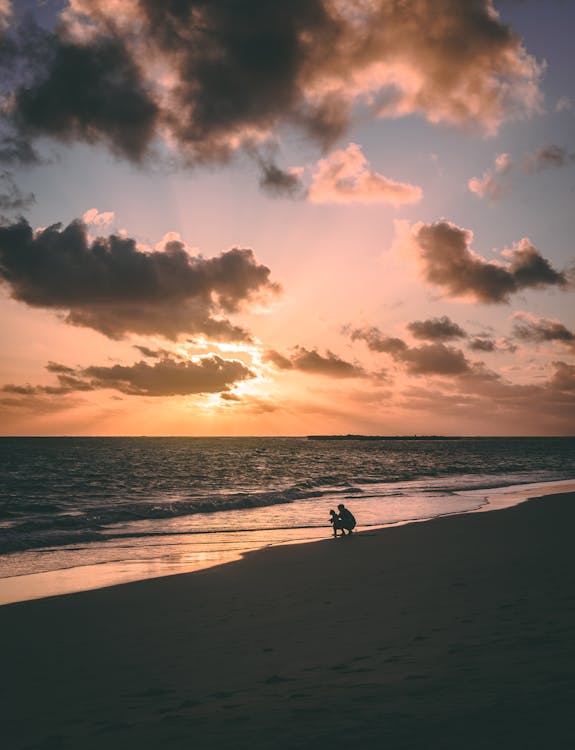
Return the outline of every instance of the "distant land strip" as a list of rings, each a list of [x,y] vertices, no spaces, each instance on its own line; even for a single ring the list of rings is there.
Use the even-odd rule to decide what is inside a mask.
[[[309,435],[306,439],[313,440],[362,440],[366,441],[389,440],[460,440],[465,439],[465,436],[452,436],[430,435],[371,435],[347,434],[345,435]]]

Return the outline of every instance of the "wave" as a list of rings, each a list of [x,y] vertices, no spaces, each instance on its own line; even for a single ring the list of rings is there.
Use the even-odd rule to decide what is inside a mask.
[[[570,474],[561,477],[555,472],[538,470],[530,472],[521,471],[503,476],[483,475],[463,475],[413,479],[403,482],[381,480],[377,482],[360,476],[355,483],[334,481],[335,477],[331,476],[303,481],[285,489],[256,492],[238,492],[175,500],[171,497],[164,500],[108,503],[99,506],[93,505],[71,512],[63,504],[41,503],[37,505],[29,502],[19,508],[25,512],[2,523],[1,554],[87,542],[101,542],[122,537],[110,527],[148,521],[159,521],[210,514],[215,518],[219,512],[256,509],[316,500],[335,505],[346,499],[378,500],[382,503],[417,497],[431,501],[474,490],[486,490],[502,487],[570,478]],[[160,536],[180,533],[173,531],[146,531],[141,527],[137,533],[130,532],[125,536]],[[213,529],[205,528],[200,530],[186,530],[181,534],[210,533]],[[297,522],[290,524],[289,528],[312,528],[309,526],[297,526]],[[244,530],[240,522],[233,531]],[[220,533],[225,533],[225,529],[215,529]],[[269,529],[283,528],[275,525]]]
[[[161,503],[122,503],[118,505],[85,508],[82,513],[53,515],[51,510],[44,514],[42,505],[38,513],[31,516],[27,514],[22,520],[13,520],[5,523],[0,544],[0,554],[50,546],[60,546],[82,541],[104,541],[108,538],[105,529],[116,524],[137,521],[169,519],[202,514],[215,514],[219,512],[267,507],[322,497],[327,493],[319,489],[304,489],[298,486],[286,490],[254,493],[238,493],[186,501],[180,500]]]

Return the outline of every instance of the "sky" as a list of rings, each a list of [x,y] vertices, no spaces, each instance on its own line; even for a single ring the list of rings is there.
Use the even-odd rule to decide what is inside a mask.
[[[419,435],[572,435],[575,431],[575,90],[573,85],[575,4],[563,0],[261,0],[0,0],[0,435],[168,435],[215,436],[332,434]]]

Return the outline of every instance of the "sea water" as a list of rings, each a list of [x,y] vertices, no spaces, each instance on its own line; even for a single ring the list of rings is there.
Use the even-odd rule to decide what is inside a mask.
[[[300,438],[0,438],[0,603],[76,591],[120,582],[197,569],[232,560],[245,552],[267,546],[330,537],[329,510],[343,502],[357,517],[360,530],[484,508],[490,495],[518,485],[535,488],[547,483],[575,479],[575,438],[410,438],[367,439],[341,438],[331,440]]]

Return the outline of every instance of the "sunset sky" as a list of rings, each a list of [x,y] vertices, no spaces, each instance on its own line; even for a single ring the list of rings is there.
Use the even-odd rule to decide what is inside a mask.
[[[1,119],[0,124],[0,433],[6,435],[298,435],[326,433],[484,435],[562,435],[575,433],[575,104],[573,36],[575,3],[561,0],[167,0],[0,0]]]

